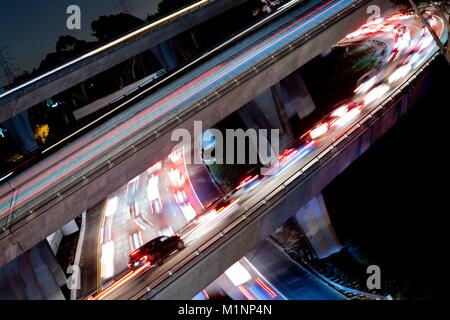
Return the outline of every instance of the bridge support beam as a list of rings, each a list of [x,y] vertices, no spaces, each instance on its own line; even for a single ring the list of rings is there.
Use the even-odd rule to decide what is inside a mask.
[[[174,47],[173,44],[170,39],[157,45],[153,48],[151,50],[158,60],[165,70],[170,71],[174,69],[179,65],[179,61]]]
[[[61,291],[60,287],[66,284],[66,278],[53,253],[47,241],[42,241],[36,246],[1,268],[0,271],[0,299],[23,300],[65,300],[64,296]]]
[[[25,111],[7,120],[3,124],[4,126],[21,150],[22,153],[26,155],[31,153],[36,150],[38,146],[34,138],[34,135],[31,126],[28,114],[28,111]]]
[[[313,250],[316,257],[322,259],[341,250],[341,245],[335,234],[322,194],[320,193],[307,202],[302,208],[295,213],[294,218],[302,230]]]
[[[76,224],[75,220],[71,220],[61,228],[61,233],[62,231],[63,236],[67,236],[72,234],[78,231],[79,231],[78,225]]]
[[[299,71],[295,71],[278,83],[264,91],[237,111],[237,113],[247,129],[280,129],[280,145],[283,146],[290,142],[295,136],[295,129],[291,124],[294,120],[305,118],[317,108],[307,88]]]
[[[285,107],[288,113],[291,117],[296,114],[301,120],[306,117],[313,112],[316,108],[315,104],[304,82],[299,70],[290,75],[284,79],[280,81],[279,85],[282,98],[285,103]]]

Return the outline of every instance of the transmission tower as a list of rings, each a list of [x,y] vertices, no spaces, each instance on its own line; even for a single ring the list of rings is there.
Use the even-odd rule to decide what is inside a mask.
[[[8,83],[12,83],[14,80],[14,74],[10,65],[12,58],[10,58],[6,57],[4,50],[5,49],[0,48],[0,67],[3,71],[3,76],[7,79]]]

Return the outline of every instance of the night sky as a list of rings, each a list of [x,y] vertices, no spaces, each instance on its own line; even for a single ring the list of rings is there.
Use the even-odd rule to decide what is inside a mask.
[[[91,34],[91,22],[100,16],[105,15],[117,14],[124,11],[120,1],[126,4],[126,10],[131,14],[142,19],[146,18],[148,14],[155,14],[161,0],[82,0],[14,0],[14,1],[0,1],[0,49],[2,49],[15,76],[38,67],[41,60],[49,53],[55,51],[55,45],[58,38],[63,35],[70,35],[82,40],[91,41],[96,40]],[[69,30],[66,26],[66,21],[69,16],[66,12],[67,7],[73,3],[81,7],[81,30]],[[6,78],[0,68],[0,87],[5,85]]]

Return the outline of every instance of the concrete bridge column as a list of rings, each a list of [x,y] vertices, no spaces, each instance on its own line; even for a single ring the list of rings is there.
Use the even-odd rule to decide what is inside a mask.
[[[245,105],[240,109],[237,112],[241,120],[247,128],[260,129],[279,129],[280,137],[280,146],[284,146],[292,140],[293,136],[288,123],[285,122],[289,119],[282,118],[285,113],[285,108],[279,96],[273,96],[277,93],[274,88],[271,88],[266,90],[250,102]]]
[[[21,300],[65,300],[60,287],[66,284],[66,278],[53,253],[47,241],[43,241],[25,253],[1,268],[0,269],[0,299]]]
[[[266,105],[262,104],[263,107],[258,103],[254,100],[252,100],[244,106],[237,111],[238,116],[244,124],[245,128],[242,129],[253,129],[257,131],[257,136],[256,140],[250,137],[250,141],[251,147],[255,148],[259,158],[263,163],[267,156],[272,154],[270,148],[272,148],[273,141],[271,141],[270,129],[279,129],[280,125],[279,119],[275,116],[276,117],[268,117],[265,115],[270,115],[269,109],[274,107],[273,104]],[[260,150],[258,142],[259,136],[258,130],[267,128],[268,132],[267,141],[268,142],[267,146],[268,150]],[[279,143],[281,145],[287,140],[283,133],[280,129]],[[265,95],[263,93],[261,96]]]
[[[328,212],[322,194],[320,193],[309,201],[307,204],[297,211],[293,218],[298,224],[304,233],[314,251],[315,256],[320,259],[328,257],[328,256],[341,250],[341,244],[337,238],[330,220]]]
[[[278,84],[282,99],[289,117],[296,115],[301,119],[305,118],[307,116],[313,112],[316,108],[315,104],[307,88],[299,71],[296,71],[285,78]]]
[[[157,45],[151,49],[151,50],[158,60],[163,67],[168,71],[170,71],[178,67],[179,63],[178,57],[175,48],[173,44],[170,40],[167,40]]]
[[[34,136],[27,111],[25,111],[5,121],[3,124],[7,131],[12,137],[17,144],[20,149],[22,153],[27,154],[31,153],[39,148],[34,138]]]
[[[65,225],[61,228],[61,233],[62,231],[63,236],[67,236],[72,234],[78,231],[79,231],[78,225],[77,224],[73,218],[71,221],[70,221]]]
[[[49,244],[55,256],[58,251],[59,247],[59,246],[63,237],[66,236],[70,235],[78,231],[79,231],[78,225],[77,224],[73,218],[71,221],[70,221],[60,229],[58,230],[54,233],[47,237],[47,241]]]
[[[244,124],[246,128],[251,128],[256,130],[261,129],[269,129],[276,128],[274,121],[269,121],[259,104],[252,100],[237,111],[238,116]]]

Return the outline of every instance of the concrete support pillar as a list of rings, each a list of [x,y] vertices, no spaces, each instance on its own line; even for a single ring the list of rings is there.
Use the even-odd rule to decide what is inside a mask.
[[[49,244],[51,249],[55,255],[57,254],[59,246],[63,237],[67,236],[79,231],[78,225],[76,224],[75,220],[71,220],[70,222],[65,225],[60,229],[54,233],[47,237],[47,241]]]
[[[9,119],[3,123],[4,126],[8,132],[16,142],[22,153],[27,154],[31,153],[36,150],[38,146],[34,138],[34,136],[29,119],[28,113],[29,112],[25,111]]]
[[[253,129],[257,131],[256,137],[249,137],[250,143],[250,148],[254,148],[258,154],[258,159],[265,159],[264,155],[265,154],[269,154],[269,150],[260,150],[258,146],[258,129],[274,129],[273,124],[269,121],[260,107],[254,100],[252,100],[237,111],[238,116],[244,124],[245,128],[242,129]],[[271,141],[269,139],[267,147],[270,148]],[[270,135],[266,138],[270,139]],[[260,154],[263,152],[264,154]]]
[[[179,63],[178,57],[174,46],[170,40],[167,40],[157,45],[153,48],[151,50],[158,60],[163,67],[168,71],[170,71],[178,67]]]
[[[316,108],[313,100],[309,93],[307,88],[299,71],[297,71],[280,81],[279,85],[282,98],[289,116],[291,117],[297,115],[300,119],[304,118],[313,112]]]
[[[269,120],[259,105],[253,100],[252,100],[237,111],[239,117],[244,124],[246,128],[250,128],[258,130],[259,129],[271,129],[276,127]]]
[[[64,297],[61,291],[60,287],[66,284],[66,278],[53,253],[47,241],[43,241],[25,253],[1,268],[0,271],[0,299],[23,300],[63,300]]]
[[[61,231],[63,236],[67,236],[79,231],[79,228],[75,221],[76,220],[72,220],[69,222],[61,228]]]
[[[277,128],[281,128],[282,125],[277,113],[275,103],[270,89],[268,89],[254,99],[255,105],[254,109],[256,106],[264,116],[264,120],[266,121],[266,129]],[[252,109],[248,111],[253,112]],[[256,113],[255,116],[259,116]]]
[[[330,220],[328,213],[322,194],[319,194],[313,198],[295,214],[293,218],[297,222],[307,238],[317,258],[321,259],[326,257],[341,250],[341,244],[337,238]]]
[[[271,89],[267,89],[261,94],[253,100],[245,105],[240,109],[237,112],[241,120],[247,128],[260,129],[265,129],[269,130],[274,129],[279,129],[280,135],[280,146],[287,144],[292,138],[289,130],[285,130],[286,125],[280,117],[277,108],[276,102],[274,99]],[[277,107],[283,107],[282,105]]]
[[[47,237],[47,240],[50,246],[50,247],[55,255],[57,254],[59,247],[60,244],[63,237],[61,230],[59,230]]]

